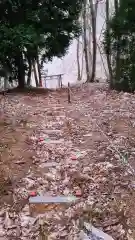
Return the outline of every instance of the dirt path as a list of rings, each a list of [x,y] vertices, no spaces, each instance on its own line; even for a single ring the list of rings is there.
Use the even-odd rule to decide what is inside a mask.
[[[135,184],[133,174],[135,149],[134,138],[135,132],[134,127],[135,111],[134,96],[127,94],[108,93],[107,91],[94,86],[85,86],[71,89],[72,103],[68,105],[66,89],[60,92],[52,92],[45,95],[8,95],[1,100],[0,138],[0,202],[1,206],[0,219],[0,240],[13,239],[38,239],[39,234],[43,235],[43,231],[39,228],[39,221],[40,215],[31,216],[29,212],[28,201],[28,197],[31,192],[35,191],[39,194],[46,195],[75,195],[80,198],[74,205],[64,207],[60,206],[50,211],[43,209],[38,209],[41,213],[46,212],[42,217],[44,222],[48,224],[47,231],[51,239],[79,239],[79,232],[82,228],[81,221],[92,222],[97,228],[101,228],[117,240],[129,240],[129,232],[133,235],[134,223],[134,198],[135,200],[134,191]]]

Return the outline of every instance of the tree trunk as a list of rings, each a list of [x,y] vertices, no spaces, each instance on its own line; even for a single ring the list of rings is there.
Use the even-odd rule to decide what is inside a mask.
[[[90,74],[89,65],[88,50],[87,35],[87,27],[86,14],[87,0],[84,0],[84,4],[83,15],[83,32],[84,48],[85,60],[86,72],[87,78],[87,82],[90,82]]]
[[[36,86],[37,88],[39,85],[37,74],[35,63],[35,60],[33,60],[33,66],[34,74]]]
[[[24,65],[23,56],[21,52],[16,58],[16,65],[18,69],[18,88],[22,88],[21,89],[25,88],[25,72]]]
[[[110,36],[110,32],[109,19],[110,21],[109,14],[109,0],[106,0],[106,55],[107,63],[109,74],[109,84],[111,89],[112,89],[114,84],[113,81],[113,76],[111,64],[111,45]]]
[[[82,45],[82,57],[81,66],[81,70],[80,74],[81,80],[83,78],[83,74],[84,60],[84,49]]]
[[[42,84],[42,80],[41,73],[41,69],[39,61],[39,56],[37,54],[37,62],[36,60],[37,64],[38,71],[39,79],[39,85],[41,88]]]
[[[119,47],[120,39],[120,35],[118,30],[117,33],[117,47],[116,62],[116,76],[115,76],[117,83],[119,80],[120,76],[118,75],[120,75],[119,71],[120,67],[120,45]],[[116,22],[119,17],[118,14],[118,7],[119,5],[118,0],[114,0],[114,6],[115,10],[116,20]]]
[[[6,75],[4,78],[4,90],[5,92],[8,88],[8,79]]]
[[[96,18],[97,8],[97,4],[95,9],[94,10],[94,5],[93,0],[89,0],[90,6],[91,17],[92,25],[92,46],[93,44],[92,51],[93,58],[92,63],[92,73],[91,77],[90,82],[94,82],[95,78],[96,70],[96,59],[97,47],[96,32]],[[97,3],[98,5],[98,2]]]
[[[80,63],[79,58],[80,57],[79,52],[80,48],[79,37],[77,40],[77,63],[78,75],[77,80],[80,81],[81,79],[80,67]]]
[[[28,57],[29,70],[28,71],[27,85],[30,86],[31,84],[31,77],[32,67],[32,63],[30,57]]]

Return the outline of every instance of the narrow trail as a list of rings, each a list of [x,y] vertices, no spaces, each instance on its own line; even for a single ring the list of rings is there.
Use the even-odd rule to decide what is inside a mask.
[[[81,88],[72,88],[72,103],[68,105],[66,90],[48,93],[47,95],[9,95],[5,97],[3,106],[1,113],[0,127],[1,135],[0,145],[1,167],[1,188],[5,191],[1,192],[0,233],[0,239],[6,240],[13,239],[23,240],[30,239],[38,239],[41,233],[39,225],[39,219],[46,223],[49,239],[64,239],[75,240],[79,239],[80,230],[82,229],[81,222],[92,222],[95,227],[100,228],[117,240],[128,240],[127,236],[134,228],[134,196],[133,192],[134,182],[134,177],[126,165],[124,165],[118,153],[124,154],[128,153],[128,160],[134,169],[134,157],[135,153],[134,138],[135,131],[134,128],[135,107],[133,95],[118,94],[114,92],[109,94],[106,90],[95,87],[85,86]],[[32,217],[29,211],[28,198],[31,192],[35,192],[35,190],[38,194],[55,196],[64,195],[75,195],[80,199],[70,206],[59,206],[48,211],[44,208],[38,209],[38,214],[34,208],[35,215]],[[117,153],[114,145],[119,149]]]

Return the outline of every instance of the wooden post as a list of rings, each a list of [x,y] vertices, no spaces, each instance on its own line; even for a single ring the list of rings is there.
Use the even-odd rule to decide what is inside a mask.
[[[59,75],[58,80],[58,88],[62,87],[61,86],[61,75]]]
[[[46,77],[44,77],[44,86],[46,89]]]
[[[60,75],[60,88],[62,88],[62,75]]]
[[[68,81],[68,103],[72,103],[71,102],[70,89],[70,83]]]

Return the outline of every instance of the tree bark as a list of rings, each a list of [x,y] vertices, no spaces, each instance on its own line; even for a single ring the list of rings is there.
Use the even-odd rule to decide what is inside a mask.
[[[114,84],[113,81],[113,76],[111,64],[111,45],[110,36],[110,32],[109,19],[110,21],[109,14],[109,0],[106,0],[106,55],[107,63],[109,74],[109,84],[111,89],[112,89]]]
[[[34,59],[33,62],[33,66],[34,74],[36,86],[37,88],[39,85],[37,74],[35,63],[36,63]]]
[[[90,82],[90,76],[89,65],[88,50],[87,35],[87,27],[86,14],[87,0],[84,0],[83,16],[83,32],[84,48],[85,60],[86,72],[87,78],[87,82]]]
[[[24,62],[22,53],[20,53],[16,58],[16,65],[18,69],[18,88],[22,89],[25,88],[25,73]]]
[[[28,57],[28,61],[29,67],[28,71],[27,84],[29,87],[31,84],[31,79],[32,65],[31,59],[32,58]]]
[[[38,71],[39,79],[39,85],[41,88],[42,84],[42,80],[41,73],[41,69],[39,61],[39,56],[37,54],[37,62],[36,60],[37,64]]]
[[[4,80],[4,91],[6,91],[8,87],[8,79],[5,75]]]
[[[81,70],[80,74],[81,80],[83,76],[83,72],[84,62],[84,49],[82,45],[82,53],[81,66]]]
[[[90,82],[94,82],[96,73],[96,60],[97,46],[96,31],[96,22],[97,8],[97,4],[95,9],[94,10],[94,5],[93,0],[89,0],[90,6],[91,17],[92,25],[92,46],[93,44],[92,51],[93,58],[92,63],[92,73],[91,77]],[[98,5],[98,2],[97,3]]]
[[[119,72],[120,66],[120,45],[119,47],[120,39],[120,35],[118,30],[117,33],[118,34],[117,37],[117,46],[116,61],[116,77],[115,75],[116,81],[119,81],[120,75],[119,77],[120,73],[119,74],[120,70]],[[115,10],[116,20],[116,22],[119,17],[118,14],[118,7],[119,5],[118,0],[114,0],[114,6]]]
[[[80,57],[79,52],[80,48],[79,37],[77,40],[77,63],[78,75],[77,80],[80,81],[81,79],[80,66],[79,55]]]

